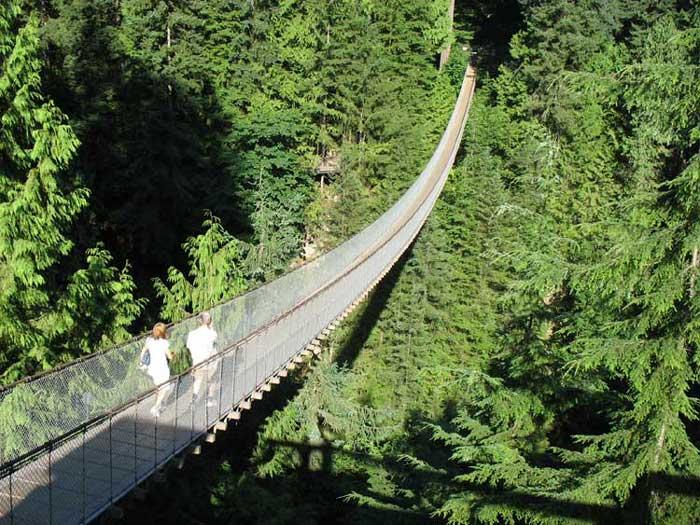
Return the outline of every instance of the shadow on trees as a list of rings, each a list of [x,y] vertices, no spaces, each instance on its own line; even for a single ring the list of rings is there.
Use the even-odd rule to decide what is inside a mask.
[[[225,434],[201,456],[189,456],[185,471],[171,470],[167,484],[151,482],[147,500],[127,512],[124,523],[376,523],[417,524],[441,522],[424,503],[439,494],[437,502],[449,495],[469,494],[482,500],[480,505],[496,505],[514,510],[535,512],[543,517],[570,519],[593,524],[630,523],[630,513],[611,505],[597,505],[548,497],[519,490],[498,490],[456,480],[456,470],[430,466],[428,462],[408,460],[400,456],[380,456],[341,448],[331,443],[314,444],[283,440],[270,440],[266,444],[273,448],[292,449],[298,456],[297,469],[282,477],[263,480],[246,474],[223,480],[223,488],[218,486],[211,455],[230,460],[231,470],[243,469],[255,436],[254,430],[277,405],[294,391],[280,389],[247,417],[236,431]],[[110,502],[109,491],[116,495],[131,486],[137,478],[171,455],[178,442],[187,441],[190,430],[186,425],[174,426],[166,422],[157,426],[152,418],[131,414],[93,427],[86,433],[54,446],[51,466],[45,459],[14,471],[14,487],[4,486],[3,491],[14,490],[14,519],[42,522],[79,523],[86,508],[86,514]],[[700,478],[658,474],[649,481],[656,494],[679,494],[697,498],[700,494]],[[381,472],[399,488],[392,491],[380,490],[367,481],[367,472]],[[342,468],[350,462],[356,466],[352,469]],[[52,492],[46,488],[50,479]]]
[[[377,324],[381,313],[384,309],[408,260],[412,255],[415,240],[407,249],[392,268],[369,296],[368,302],[357,319],[353,323],[354,329],[344,338],[345,342],[339,349],[336,360],[341,365],[352,367],[360,352]]]
[[[474,506],[498,506],[517,511],[526,511],[548,518],[574,519],[584,523],[600,524],[627,523],[652,523],[651,518],[647,513],[636,508],[574,501],[534,494],[521,490],[499,490],[471,483],[456,480],[455,476],[465,471],[457,472],[450,468],[434,468],[427,463],[410,461],[398,457],[379,457],[360,452],[341,449],[329,443],[320,445],[287,441],[269,441],[270,446],[296,450],[299,456],[299,479],[317,478],[320,483],[331,484],[348,489],[353,486],[360,498],[350,498],[351,502],[361,498],[364,503],[362,509],[368,512],[377,512],[377,519],[389,508],[393,509],[385,515],[390,516],[398,523],[434,523],[442,521],[429,512],[414,510],[421,502],[438,492],[444,495],[471,494],[482,501]],[[346,464],[348,459],[370,471],[380,469],[401,486],[394,497],[387,497],[372,490],[364,480],[335,472],[334,463]],[[689,476],[677,476],[665,474],[655,474],[647,480],[648,487],[658,495],[681,495],[695,498],[700,497],[700,478]]]
[[[508,58],[510,39],[521,27],[523,23],[522,11],[524,2],[517,0],[478,1],[466,0],[456,0],[455,21],[457,27],[467,31],[474,31],[472,42],[473,49],[476,53],[476,67],[493,75],[497,72],[498,67]]]
[[[197,92],[174,76],[158,72],[154,66],[126,53],[115,36],[116,28],[105,14],[93,14],[94,20],[82,24],[66,20],[59,22],[80,33],[65,38],[66,27],[58,27],[52,37],[50,22],[47,30],[49,65],[45,74],[48,94],[67,115],[81,142],[75,169],[82,182],[91,192],[90,204],[76,223],[76,251],[81,253],[96,241],[103,242],[121,266],[128,260],[141,294],[152,294],[150,280],[155,276],[164,276],[169,266],[183,266],[186,258],[180,245],[201,227],[205,210],[231,210],[225,172],[222,168],[222,110],[210,86],[202,85]]]

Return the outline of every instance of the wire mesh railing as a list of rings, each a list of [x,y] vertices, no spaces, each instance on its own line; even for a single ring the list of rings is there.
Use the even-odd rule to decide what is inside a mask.
[[[0,525],[33,523],[68,524],[86,523],[198,438],[273,377],[387,272],[418,234],[441,191],[458,149],[476,81],[472,69],[468,69],[453,114],[439,145],[420,177],[389,210],[364,230],[329,253],[271,283],[210,310],[219,338],[219,351],[208,360],[154,388],[150,377],[139,369],[139,355],[145,341],[139,339],[50,373],[8,388],[0,393],[0,414],[13,424],[0,430]],[[170,327],[168,337],[173,345],[184,344],[187,333],[198,325],[196,319],[189,319]],[[158,417],[150,414],[159,392],[166,391],[167,398]],[[201,391],[212,395],[195,396],[194,382],[197,377],[204,382]]]

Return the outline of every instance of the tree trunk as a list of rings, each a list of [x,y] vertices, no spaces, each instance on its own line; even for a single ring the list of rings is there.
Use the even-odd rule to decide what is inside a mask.
[[[171,45],[172,47],[171,30],[170,21],[168,20],[166,27],[166,32],[167,62],[170,67],[171,64]],[[169,95],[172,95],[172,84],[168,81],[167,87]]]
[[[442,70],[444,65],[448,62],[451,51],[451,44],[447,44],[449,45],[440,53],[439,69]],[[449,14],[451,22],[451,28],[454,24],[455,0],[450,0]]]
[[[692,299],[695,295],[695,287],[697,276],[698,265],[700,264],[699,250],[697,246],[693,250],[690,272],[689,294]]]
[[[649,475],[649,495],[646,510],[647,514],[643,522],[651,524],[656,521],[654,518],[656,509],[659,507],[660,503],[659,493],[656,489],[659,462],[665,445],[667,430],[667,424],[664,420],[662,424],[657,441],[656,451],[654,457],[651,471]]]

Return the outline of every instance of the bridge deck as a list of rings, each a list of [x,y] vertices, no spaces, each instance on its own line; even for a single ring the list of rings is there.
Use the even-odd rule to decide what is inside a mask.
[[[5,404],[22,415],[16,428],[0,430],[0,457],[4,462],[0,469],[0,525],[31,524],[77,524],[89,522],[232,412],[286,376],[287,365],[318,352],[317,341],[374,287],[409,246],[422,227],[442,189],[456,156],[475,85],[475,74],[468,69],[453,115],[438,147],[423,173],[402,198],[377,221],[335,250],[272,283],[211,310],[224,349],[198,367],[207,379],[201,389],[203,395],[211,385],[215,394],[209,407],[204,395],[193,398],[194,368],[160,386],[170,389],[163,413],[157,419],[150,414],[158,390],[147,384],[137,365],[142,339],[0,392],[0,409]],[[172,326],[169,335],[172,344],[181,344],[194,322],[192,318]]]

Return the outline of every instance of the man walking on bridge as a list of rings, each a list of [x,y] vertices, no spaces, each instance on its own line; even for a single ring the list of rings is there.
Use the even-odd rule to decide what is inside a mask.
[[[187,339],[186,345],[191,355],[193,365],[195,369],[193,373],[194,377],[194,384],[193,386],[195,399],[198,398],[202,382],[206,377],[208,386],[207,407],[213,407],[215,403],[214,397],[217,386],[216,372],[218,367],[216,362],[212,362],[207,365],[196,367],[215,354],[215,345],[217,338],[217,334],[212,325],[211,315],[207,312],[203,312],[198,316],[201,323],[199,327],[189,332]]]

